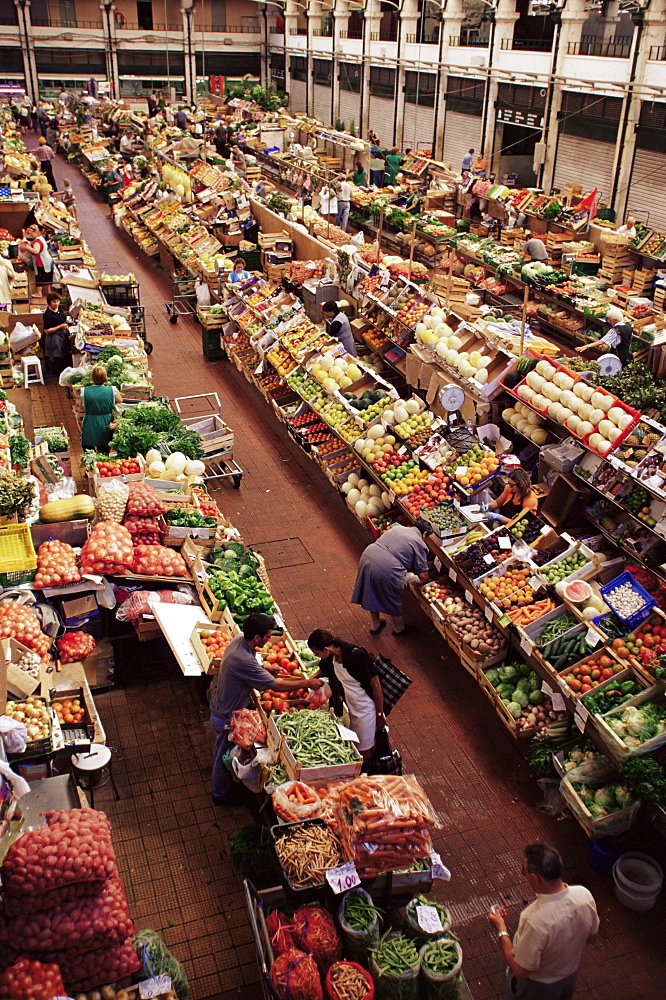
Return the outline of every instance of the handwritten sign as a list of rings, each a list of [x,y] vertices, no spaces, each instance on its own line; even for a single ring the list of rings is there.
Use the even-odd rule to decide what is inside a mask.
[[[587,645],[593,648],[598,644],[600,640],[600,636],[593,627],[589,627],[586,632],[585,641]]]
[[[534,644],[530,638],[525,636],[520,639],[520,647],[528,656],[532,655]]]
[[[512,543],[511,539],[506,536],[502,536],[498,538],[499,548],[503,550],[507,550],[511,549]]]
[[[340,866],[326,871],[326,878],[334,893],[339,894],[348,890],[360,884],[360,880],[357,871],[353,862],[348,862]]]
[[[586,724],[589,717],[589,712],[581,702],[579,702],[576,707],[574,715],[574,722],[581,733],[584,733]]]
[[[553,692],[551,699],[554,711],[563,711],[567,708],[563,697],[559,692]]]
[[[359,742],[359,738],[355,732],[339,723],[337,723],[338,732],[339,732],[341,739],[354,742]]]
[[[446,881],[450,881],[451,875],[450,871],[443,863],[438,852],[431,852],[432,875],[433,879],[437,878]]]
[[[487,621],[491,622],[493,618],[493,614],[492,609],[488,606],[486,606],[484,610],[485,617]]]
[[[428,905],[416,905],[417,921],[422,930],[431,934],[441,932],[444,930],[438,911],[434,906]]]
[[[143,999],[156,997],[169,992],[172,986],[172,982],[171,978],[167,973],[144,981],[139,984],[139,996]]]
[[[486,564],[490,566],[494,564],[495,561],[493,556],[489,553],[483,556],[483,560]]]
[[[448,575],[450,579],[454,582],[458,581],[457,580],[457,574],[455,570],[454,570],[451,566],[448,571]]]
[[[442,568],[442,564],[439,558],[435,556],[434,563],[434,567],[437,572],[441,572]]]

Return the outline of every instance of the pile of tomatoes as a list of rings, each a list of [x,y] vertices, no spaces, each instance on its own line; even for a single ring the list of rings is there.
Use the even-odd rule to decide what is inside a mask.
[[[85,708],[81,703],[80,697],[76,697],[71,699],[64,699],[61,701],[52,701],[51,706],[55,712],[60,723],[67,726],[75,725],[81,722],[85,716]]]
[[[564,679],[568,687],[577,695],[584,695],[590,691],[599,684],[612,677],[623,669],[622,665],[602,651],[593,655],[583,662],[563,672]]]
[[[204,629],[199,632],[199,636],[211,661],[220,660],[231,638],[228,632],[219,629],[215,630],[210,630]]]
[[[116,476],[136,474],[141,472],[141,467],[137,459],[117,459],[106,461],[97,461],[96,466],[98,475],[102,478],[108,478]]]
[[[303,676],[301,666],[297,658],[289,649],[284,640],[277,640],[266,644],[258,650],[262,657],[264,665],[272,668],[279,667],[278,677]],[[285,692],[280,692],[269,690],[262,692],[261,699],[261,705],[267,713],[272,710],[278,713],[308,706],[305,699],[310,690],[306,688]]]

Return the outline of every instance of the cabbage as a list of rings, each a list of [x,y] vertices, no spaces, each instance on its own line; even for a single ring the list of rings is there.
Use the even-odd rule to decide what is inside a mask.
[[[610,727],[614,733],[622,739],[626,736],[627,732],[627,728],[624,722],[619,718],[613,718],[607,720]]]
[[[514,702],[518,704],[523,708],[527,707],[529,703],[529,699],[527,693],[522,690],[516,689],[514,693],[513,698]]]
[[[629,736],[630,735],[638,737],[644,742],[651,738],[656,734],[657,722],[651,717],[651,713],[635,706],[629,706],[623,713],[622,717],[626,725]]]
[[[614,789],[615,798],[620,809],[627,808],[633,804],[635,800],[633,795],[629,789],[624,786],[616,785]]]
[[[593,819],[602,819],[608,815],[608,810],[602,806],[599,805],[594,802],[588,803],[588,809]]]
[[[485,674],[487,680],[493,687],[497,688],[498,684],[500,680],[499,675],[497,669],[491,668]]]
[[[509,712],[514,719],[518,719],[522,714],[522,706],[515,701],[508,703],[507,707]]]
[[[523,691],[527,693],[531,690],[531,683],[529,679],[525,677],[521,677],[518,681],[516,685],[516,690]]]
[[[514,679],[518,677],[518,672],[513,664],[509,664],[498,668],[498,673],[501,680],[506,681]]]
[[[531,705],[537,706],[543,703],[544,699],[544,693],[539,689],[529,691],[529,701]]]
[[[588,805],[594,801],[594,792],[588,785],[581,783],[574,783],[574,786],[581,800]]]
[[[596,804],[606,809],[613,809],[615,802],[613,791],[613,786],[609,787],[602,787],[597,790],[594,795],[594,800]]]

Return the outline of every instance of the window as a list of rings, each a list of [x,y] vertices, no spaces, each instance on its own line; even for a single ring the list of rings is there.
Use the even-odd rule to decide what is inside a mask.
[[[508,107],[523,109],[545,110],[545,92],[542,96],[541,89],[530,87],[504,83],[500,83],[498,91],[498,105]]]
[[[394,3],[381,0],[380,4],[381,18],[379,28],[379,40],[384,41],[397,41],[399,15]]]
[[[0,0],[0,25],[7,26],[12,26],[17,24],[17,16],[16,7],[12,0]],[[1,64],[3,69],[5,69],[6,65],[3,61]]]
[[[380,97],[394,99],[395,97],[396,73],[395,69],[370,66],[370,94]]]
[[[347,26],[347,37],[351,39],[361,39],[363,35],[364,15],[362,11],[358,9],[350,10]]]
[[[104,75],[106,71],[105,52],[101,50],[82,49],[74,47],[67,48],[35,48],[35,55],[38,73],[53,74],[54,70],[61,68],[69,73],[91,73]]]
[[[357,93],[361,93],[362,69],[362,64],[342,63],[339,63],[339,83],[340,89],[350,92]]]
[[[292,57],[290,71],[292,80],[303,81],[304,83],[307,79],[307,57]]]
[[[136,6],[137,8],[137,21],[139,29],[148,30],[153,30],[153,19],[152,4],[151,0],[137,0]]]
[[[469,77],[456,77],[448,76],[447,81],[447,110],[481,117],[484,98],[485,84],[483,80]]]
[[[12,46],[11,48],[7,47],[0,48],[0,66],[3,77],[9,75],[19,74],[23,76],[24,70],[22,52],[18,46]]]
[[[332,64],[331,60],[313,59],[313,78],[315,83],[321,85],[329,87],[331,86],[332,78]]]
[[[588,93],[563,91],[559,127],[561,133],[612,143],[616,142],[622,103],[621,98],[598,96]]]
[[[426,73],[411,71],[406,71],[405,76],[405,85],[404,89],[405,101],[411,103],[429,107],[434,107],[437,78],[436,74]]]
[[[226,30],[226,0],[209,0],[208,7],[210,11],[211,25],[213,31],[222,31]]]
[[[207,51],[204,53],[200,52],[196,53],[197,75],[206,75],[213,74],[231,77],[241,77],[247,74],[258,78],[260,74],[260,55],[256,53],[229,53],[225,51]],[[170,49],[170,60],[172,55]]]
[[[271,77],[274,82],[278,81],[280,84],[284,84],[285,76],[285,66],[286,62],[284,53],[271,53],[270,60]]]
[[[650,149],[656,152],[663,153],[666,148],[666,102],[642,102],[639,122],[636,128],[636,146],[641,149]]]
[[[168,72],[167,68],[166,52],[153,52],[118,50],[118,66],[120,75],[136,76],[143,75],[147,76],[168,75],[182,75],[184,71],[184,55],[174,50],[169,50]]]

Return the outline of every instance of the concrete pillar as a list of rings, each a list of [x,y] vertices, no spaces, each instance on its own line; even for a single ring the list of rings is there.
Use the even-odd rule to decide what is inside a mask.
[[[436,97],[436,116],[433,155],[434,159],[441,160],[443,156],[443,145],[445,132],[446,110],[446,101],[450,39],[459,39],[461,28],[465,15],[463,8],[463,0],[450,0],[440,24],[440,43],[438,51],[438,59],[440,72],[438,93]]]
[[[32,30],[30,7],[30,0],[14,0],[17,10],[17,17],[19,28],[19,35],[21,43],[26,89],[27,93],[35,103],[39,101],[39,88]]]
[[[197,99],[196,86],[196,62],[193,17],[196,0],[192,1],[189,7],[183,6],[181,10],[183,22],[184,77],[184,87],[186,100],[191,103],[196,103]]]

